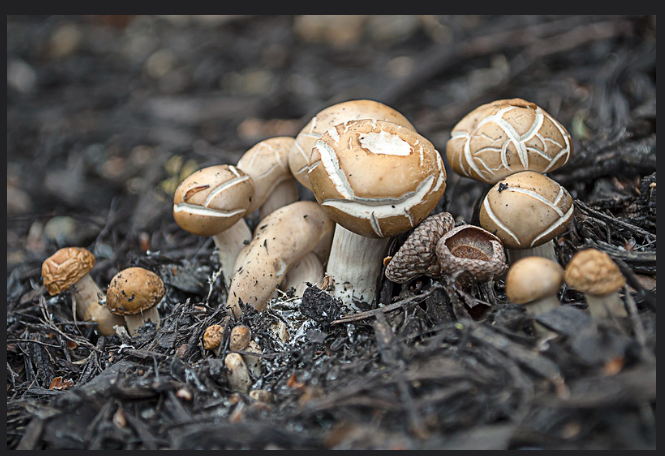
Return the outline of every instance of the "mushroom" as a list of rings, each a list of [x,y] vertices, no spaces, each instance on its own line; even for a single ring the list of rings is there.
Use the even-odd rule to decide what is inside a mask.
[[[164,284],[160,277],[151,271],[140,267],[130,267],[119,272],[112,279],[107,290],[107,306],[113,314],[124,317],[126,325],[130,335],[136,334],[138,330],[150,321],[158,327],[160,323],[160,317],[156,306],[163,298],[165,291]]]
[[[219,324],[214,324],[207,327],[202,338],[203,346],[204,350],[213,350],[219,347],[221,343],[223,337],[224,327]]]
[[[227,289],[230,285],[235,259],[245,243],[251,239],[251,231],[243,217],[247,214],[254,195],[254,184],[250,176],[240,169],[230,165],[216,165],[198,170],[181,182],[175,192],[174,197],[173,215],[178,225],[185,230],[199,236],[212,236],[217,248],[222,271]]]
[[[573,155],[573,144],[570,134],[560,123],[544,110],[535,104],[521,99],[498,100],[478,107],[465,116],[451,131],[451,138],[447,141],[446,152],[449,163],[458,174],[489,184],[494,184],[514,173],[529,170],[545,174],[565,165]]]
[[[247,365],[245,363],[241,355],[237,353],[228,353],[224,359],[224,363],[227,370],[227,379],[232,391],[247,393],[252,383]]]
[[[574,207],[572,198],[566,189],[553,180],[539,173],[531,171],[523,171],[509,176],[495,184],[488,192],[480,209],[479,218],[481,227],[496,235],[503,243],[506,249],[509,261],[513,263],[523,256],[541,256],[557,262],[553,239],[566,230],[574,214]]]
[[[324,269],[322,263],[315,253],[308,253],[301,260],[288,270],[281,285],[281,289],[285,291],[294,288],[294,296],[302,296],[309,283],[312,284],[321,284],[324,278]]]
[[[400,113],[394,109],[380,102],[364,99],[341,102],[328,107],[317,113],[302,129],[296,137],[289,153],[288,161],[291,172],[296,179],[305,187],[312,190],[308,175],[311,152],[317,140],[328,130],[336,125],[355,120],[370,119],[388,121],[416,131],[412,124]]]
[[[446,174],[440,154],[428,140],[411,129],[390,122],[364,119],[341,124],[329,129],[315,144],[311,154],[309,175],[315,197],[330,218],[337,223],[326,270],[331,282],[333,296],[354,308],[353,300],[365,301],[371,304],[375,301],[377,284],[386,250],[391,237],[414,228],[430,214],[444,193]]]
[[[583,293],[586,299],[591,316],[595,318],[602,318],[611,316],[626,317],[627,313],[618,291],[626,284],[625,278],[616,264],[608,254],[596,249],[591,248],[576,252],[566,266],[564,278],[566,285]]]
[[[251,331],[247,326],[243,325],[239,325],[234,327],[231,331],[229,341],[229,349],[233,351],[243,351],[248,345],[251,339]]]
[[[261,221],[255,231],[253,239],[239,252],[234,268],[234,272],[228,294],[226,306],[236,319],[240,314],[240,301],[251,305],[260,311],[264,309],[271,294],[281,283],[288,269],[309,253],[317,249],[319,244],[330,240],[330,233],[335,226],[315,201],[299,201],[277,209]]]
[[[124,320],[110,313],[103,303],[105,295],[89,274],[95,263],[95,256],[85,248],[77,247],[68,247],[60,249],[42,263],[42,276],[44,284],[51,297],[69,289],[72,294],[77,319],[97,322],[96,330],[103,335],[115,335],[114,325],[124,326]]]

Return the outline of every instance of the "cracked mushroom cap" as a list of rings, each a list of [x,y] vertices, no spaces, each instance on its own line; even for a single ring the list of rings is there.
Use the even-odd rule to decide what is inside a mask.
[[[576,252],[567,265],[565,271],[564,279],[566,284],[572,288],[584,293],[596,296],[605,296],[613,293],[622,288],[625,284],[625,278],[616,264],[608,254],[602,251],[591,248]]]
[[[499,237],[507,249],[526,249],[541,245],[561,234],[566,230],[574,214],[574,207],[572,198],[566,189],[553,180],[539,173],[531,171],[523,171],[509,176],[497,183],[489,190],[481,207],[479,215],[480,226]]]
[[[316,142],[312,152],[309,176],[316,199],[332,220],[354,233],[373,238],[391,237],[413,228],[428,216],[443,195],[446,187],[446,174],[440,154],[428,140],[411,129],[390,122],[370,120],[359,120],[338,125],[330,129]]]
[[[56,295],[64,291],[77,282],[91,271],[95,264],[95,258],[93,254],[85,248],[75,247],[69,247],[65,248],[61,248],[43,262],[42,267],[42,273],[43,283],[51,296]]]
[[[228,229],[245,216],[254,196],[254,184],[250,176],[240,169],[230,165],[216,165],[198,170],[181,182],[175,192],[174,197],[173,215],[177,223],[182,229],[199,236],[213,236]]]
[[[505,287],[506,294],[509,301],[515,304],[527,304],[540,299],[557,294],[564,281],[564,270],[558,263],[546,258],[537,256],[523,257],[511,265],[506,276]]]
[[[106,305],[113,314],[122,316],[138,314],[158,304],[164,296],[165,290],[163,282],[159,276],[152,272],[140,267],[132,267],[121,271],[112,278],[107,291]]]
[[[556,119],[535,104],[522,99],[496,100],[481,106],[468,114],[453,128],[450,139],[447,143],[446,152],[449,163],[458,174],[486,183],[494,184],[507,176],[520,171],[530,170],[542,173],[548,173],[564,165],[573,156],[573,144],[570,134]]]

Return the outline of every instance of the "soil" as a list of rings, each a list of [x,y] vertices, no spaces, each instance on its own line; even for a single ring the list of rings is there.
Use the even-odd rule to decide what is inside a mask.
[[[7,16],[7,449],[656,449],[656,16],[402,16],[357,17],[243,16]],[[219,306],[227,300],[213,241],[184,232],[172,219],[172,195],[178,183],[197,168],[236,161],[255,143],[273,136],[295,136],[316,112],[335,103],[357,98],[375,99],[396,108],[442,152],[453,126],[474,107],[500,98],[523,98],[539,105],[566,126],[573,138],[575,157],[549,176],[567,188],[574,200],[575,215],[568,230],[556,239],[555,250],[563,267],[576,251],[592,247],[608,252],[628,281],[620,293],[629,317],[591,319],[584,295],[564,285],[560,291],[561,308],[536,318],[554,337],[546,342],[534,335],[534,318],[506,298],[503,278],[465,288],[451,278],[420,278],[403,285],[380,279],[381,308],[354,314],[314,285],[301,298],[283,294],[260,313],[249,306],[236,322]],[[117,272],[138,265],[159,274],[167,287],[160,306],[161,327],[148,326],[137,335],[100,336],[89,322],[75,321],[70,293],[50,296],[42,285],[41,262],[62,246],[84,246],[97,256],[91,276],[104,290]],[[231,325],[246,325],[260,348],[260,370],[251,373],[252,389],[270,392],[268,401],[234,390],[224,364]],[[459,223],[477,223],[478,207],[488,186],[456,174],[448,165],[447,191],[433,212],[449,211]],[[227,327],[218,350],[204,350],[203,331],[215,323]],[[407,233],[392,240],[392,253],[405,241]],[[314,198],[301,186],[301,199]]]

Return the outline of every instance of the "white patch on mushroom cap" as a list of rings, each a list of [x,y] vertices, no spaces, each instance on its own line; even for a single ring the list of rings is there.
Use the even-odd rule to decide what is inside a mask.
[[[402,139],[398,135],[389,133],[381,130],[379,133],[371,132],[361,135],[358,138],[361,147],[375,154],[382,155],[407,156],[411,154],[412,148],[410,144]]]

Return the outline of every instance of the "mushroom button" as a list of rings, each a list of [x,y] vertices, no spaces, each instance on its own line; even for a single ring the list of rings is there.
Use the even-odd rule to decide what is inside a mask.
[[[592,248],[576,252],[566,266],[564,279],[567,285],[583,293],[587,301],[590,314],[597,319],[611,316],[625,317],[627,313],[618,291],[626,284],[625,279],[618,267],[607,253]]]
[[[372,304],[376,298],[376,288],[386,250],[391,237],[414,228],[430,214],[444,193],[446,174],[440,154],[428,140],[411,129],[390,122],[366,119],[340,124],[330,129],[316,142],[311,154],[309,176],[316,199],[332,220],[337,223],[326,271],[331,280],[333,296],[354,308],[354,299]]]
[[[234,263],[238,253],[251,237],[251,231],[243,218],[251,204],[254,194],[254,184],[250,176],[241,170],[231,165],[218,165],[196,171],[180,183],[174,195],[173,214],[176,222],[182,229],[199,236],[212,236],[217,248],[226,286],[230,286]]]
[[[489,190],[480,209],[479,216],[480,225],[500,238],[507,250],[508,258],[511,263],[522,257],[529,256],[541,256],[557,262],[553,239],[564,232],[572,219],[574,212],[573,200],[568,191],[552,179],[533,171],[524,171],[507,177],[496,184]]]
[[[527,170],[548,173],[564,165],[573,156],[573,143],[567,130],[553,117],[535,104],[521,99],[499,100],[480,106],[465,116],[451,131],[451,138],[447,143],[446,152],[449,163],[458,174],[489,184],[494,184],[511,174]]]
[[[150,321],[158,327],[160,323],[160,318],[157,308],[158,303],[162,300],[165,292],[164,284],[159,276],[148,270],[138,267],[131,267],[121,271],[113,277],[107,290],[107,305],[110,311],[116,315],[123,316],[130,334],[135,335],[139,328]]]
[[[302,185],[312,191],[312,187],[308,175],[311,151],[317,140],[328,130],[336,125],[355,120],[370,119],[388,121],[415,131],[413,125],[400,113],[394,109],[382,103],[371,100],[362,99],[343,102],[330,106],[317,113],[305,126],[295,138],[295,142],[290,150],[288,163],[293,175]]]

